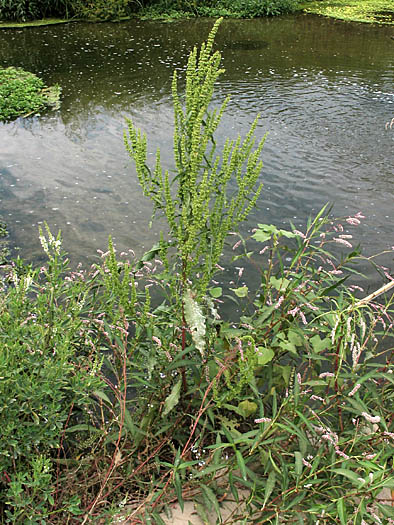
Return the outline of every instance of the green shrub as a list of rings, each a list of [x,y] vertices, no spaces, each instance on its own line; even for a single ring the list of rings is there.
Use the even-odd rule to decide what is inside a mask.
[[[74,13],[78,17],[86,19],[107,20],[115,20],[126,16],[142,5],[136,0],[92,0],[88,1],[84,0],[73,0],[72,4]]]
[[[60,87],[56,85],[49,88],[45,87],[44,82],[33,73],[27,72],[20,68],[9,67],[7,68],[0,68],[0,121],[12,120],[20,116],[25,116],[36,113],[49,107],[55,108],[59,107],[60,91]]]
[[[218,7],[223,7],[233,12],[238,16],[244,18],[252,18],[266,16],[274,16],[294,12],[297,8],[299,3],[298,0],[220,0],[218,3]]]
[[[26,21],[36,19],[40,19],[52,16],[60,16],[68,18],[71,13],[72,15],[71,0],[0,0],[0,20]]]
[[[273,16],[293,12],[299,7],[299,0],[207,0],[198,2],[193,0],[159,0],[142,7],[141,13],[148,17],[163,18],[169,17],[173,18],[181,16],[226,16],[244,18],[251,18],[265,16]]]
[[[27,523],[27,517],[35,508],[37,517],[41,514],[37,509],[51,499],[49,495],[53,492],[52,465],[46,457],[57,457],[65,426],[75,421],[75,414],[91,404],[90,396],[103,384],[97,374],[101,364],[97,361],[87,359],[83,349],[88,339],[83,338],[84,328],[80,318],[84,307],[83,284],[70,280],[63,280],[63,274],[67,269],[67,261],[61,251],[60,240],[49,235],[48,240],[41,234],[41,239],[48,257],[47,266],[39,271],[23,265],[20,260],[13,264],[9,273],[10,286],[3,292],[0,308],[0,396],[1,400],[0,413],[2,431],[0,435],[0,470],[3,475],[0,485],[9,480],[9,489],[0,491],[0,501],[9,505],[6,514],[13,523]]]

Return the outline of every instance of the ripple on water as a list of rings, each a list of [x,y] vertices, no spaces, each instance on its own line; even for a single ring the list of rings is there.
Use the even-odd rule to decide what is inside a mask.
[[[0,125],[0,196],[3,214],[8,220],[13,241],[28,255],[36,252],[37,224],[46,219],[53,228],[62,228],[67,250],[77,258],[94,255],[97,248],[105,247],[108,234],[113,234],[120,248],[134,248],[138,252],[156,240],[157,231],[146,228],[152,212],[149,201],[142,198],[136,175],[124,150],[122,134],[128,116],[148,133],[151,159],[157,146],[161,146],[163,165],[172,168],[172,138],[171,75],[175,67],[182,74],[189,49],[207,34],[212,22],[199,20],[171,24],[149,23],[100,24],[96,26],[81,24],[0,33],[0,62],[6,65],[18,64],[43,76],[47,84],[57,82],[63,86],[62,109],[54,114]],[[312,211],[331,200],[336,215],[348,215],[363,209],[367,217],[367,225],[357,234],[371,252],[394,244],[393,211],[394,176],[389,155],[393,145],[394,129],[385,129],[385,125],[392,117],[394,66],[386,28],[333,23],[316,17],[285,17],[250,21],[224,21],[216,45],[223,50],[223,61],[226,71],[218,84],[215,102],[220,103],[228,93],[233,96],[218,132],[218,144],[228,135],[244,134],[258,112],[262,115],[257,134],[269,133],[264,149],[263,192],[259,205],[245,226],[245,231],[260,222],[286,223],[294,219],[300,227]]]

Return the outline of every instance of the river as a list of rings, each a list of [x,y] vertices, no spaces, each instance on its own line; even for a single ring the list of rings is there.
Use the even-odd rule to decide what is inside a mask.
[[[11,245],[19,247],[23,257],[41,260],[37,226],[46,220],[53,231],[62,230],[64,245],[73,261],[93,261],[98,249],[105,249],[108,235],[112,235],[119,250],[132,249],[142,254],[157,238],[161,222],[149,230],[150,204],[142,195],[134,169],[123,147],[124,118],[131,117],[147,134],[152,159],[157,146],[161,147],[163,163],[172,167],[172,138],[171,78],[174,67],[182,75],[190,48],[205,39],[213,21],[204,19],[168,23],[135,21],[93,24],[73,23],[63,25],[0,31],[0,65],[20,66],[41,76],[48,85],[59,83],[63,89],[61,110],[0,125],[0,212],[9,227]],[[264,189],[257,207],[244,226],[245,232],[260,222],[288,225],[290,220],[301,230],[308,218],[327,202],[333,203],[333,215],[348,216],[361,211],[366,217],[361,226],[347,228],[368,254],[394,247],[394,188],[393,151],[394,129],[386,125],[394,116],[394,49],[393,28],[344,22],[308,15],[250,20],[224,20],[215,42],[223,55],[224,73],[220,79],[215,96],[216,105],[230,94],[232,98],[218,132],[217,142],[247,131],[257,112],[262,116],[256,134],[269,133],[263,153],[264,167],[262,174]],[[393,267],[393,252],[384,257],[385,264]]]

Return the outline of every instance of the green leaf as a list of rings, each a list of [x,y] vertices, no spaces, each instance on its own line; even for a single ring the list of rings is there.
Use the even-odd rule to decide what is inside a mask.
[[[329,293],[342,284],[347,280],[348,276],[344,276],[346,277],[342,278],[330,286],[327,287],[320,292],[322,293],[319,293],[319,297],[321,297],[329,295]]]
[[[332,471],[345,477],[349,479],[353,482],[358,486],[360,485],[359,476],[354,472],[350,470],[342,468],[338,468],[334,469],[331,469]]]
[[[286,341],[282,341],[279,343],[279,347],[295,355],[298,355],[297,349],[295,345],[292,342],[288,341],[284,340]]]
[[[338,515],[340,519],[342,525],[346,525],[347,523],[347,517],[346,506],[344,500],[344,498],[343,497],[338,500],[337,501],[337,507]]]
[[[288,333],[288,338],[291,343],[296,346],[302,346],[304,342],[303,339],[300,334],[296,332],[293,330],[289,330]]]
[[[278,230],[274,225],[258,224],[258,229],[252,236],[252,238],[259,242],[265,242],[270,239],[273,235],[278,233]]]
[[[164,409],[162,415],[163,416],[167,415],[178,403],[179,402],[181,386],[181,379],[178,380],[178,381],[173,387],[170,394],[169,395],[166,399],[164,403]]]
[[[272,276],[269,281],[276,290],[281,292],[285,291],[288,287],[290,283],[289,279],[283,278],[277,278],[273,276]]]
[[[193,341],[197,349],[201,352],[202,354],[205,348],[205,336],[206,332],[205,319],[201,307],[195,299],[191,290],[187,289],[183,297],[185,319],[190,329]]]
[[[198,503],[195,506],[196,511],[199,517],[203,523],[205,525],[210,525],[209,517],[208,516],[205,508],[202,504]]]
[[[376,507],[380,510],[385,517],[390,518],[394,518],[394,507],[390,505],[380,504],[382,503],[376,503]]]
[[[330,343],[330,342],[329,338],[327,338],[321,339],[319,335],[317,334],[315,335],[309,339],[309,341],[312,345],[313,350],[315,353],[319,353],[328,348]]]
[[[295,458],[295,471],[297,476],[299,477],[302,473],[303,468],[302,459],[302,455],[300,451],[296,451],[294,452]]]
[[[275,471],[271,471],[269,474],[265,488],[265,493],[263,507],[264,508],[270,496],[274,489],[276,482],[276,475]]]
[[[99,398],[103,400],[107,403],[111,405],[112,404],[110,400],[107,395],[103,392],[99,391],[94,391],[93,394],[94,395]]]
[[[290,385],[289,384],[291,374],[292,370],[292,367],[288,365],[283,365],[278,367],[282,370],[282,376],[286,386]]]
[[[231,289],[235,294],[237,297],[242,298],[246,297],[248,294],[248,288],[247,286],[243,286],[236,289],[231,288]]]
[[[245,480],[243,481],[247,481],[246,467],[245,464],[244,459],[240,451],[238,450],[236,450],[236,457],[238,466],[241,472],[242,478]]]
[[[212,297],[217,298],[221,297],[222,293],[222,287],[214,287],[216,288],[211,288],[209,291]]]
[[[182,485],[180,477],[178,473],[176,471],[174,478],[174,482],[175,490],[177,497],[179,505],[183,513],[184,507],[184,501],[182,495]]]
[[[246,400],[244,400],[238,404],[238,408],[244,417],[246,418],[250,416],[256,412],[258,407],[256,403]]]
[[[201,485],[201,489],[212,504],[214,508],[219,519],[219,523],[221,523],[222,522],[219,504],[217,499],[212,489],[205,485]]]
[[[275,355],[274,351],[271,349],[264,347],[259,347],[258,350],[258,357],[257,359],[258,365],[262,366],[266,364],[271,361]]]

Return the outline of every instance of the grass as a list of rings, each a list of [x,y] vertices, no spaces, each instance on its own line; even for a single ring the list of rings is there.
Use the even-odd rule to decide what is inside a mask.
[[[394,25],[394,5],[392,0],[318,0],[320,1],[305,2],[301,5],[306,13],[321,15],[348,21],[370,23]]]

